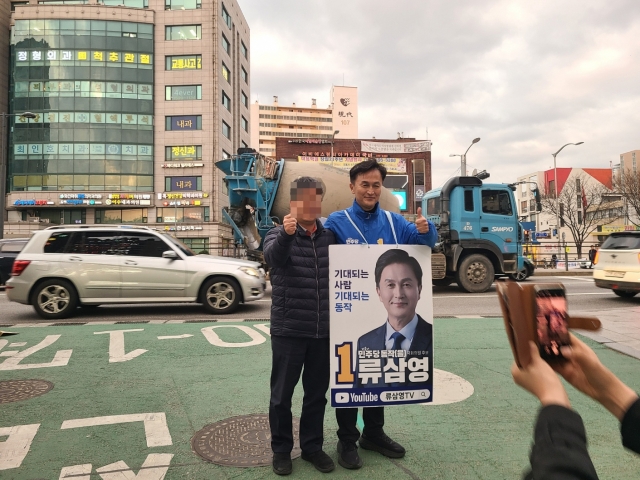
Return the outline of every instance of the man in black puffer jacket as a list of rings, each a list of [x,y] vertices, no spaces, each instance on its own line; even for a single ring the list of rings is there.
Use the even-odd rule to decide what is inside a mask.
[[[272,439],[273,469],[276,474],[286,475],[292,472],[291,452],[293,444],[291,402],[294,389],[302,373],[304,395],[300,425],[300,443],[303,459],[309,461],[321,472],[331,472],[335,464],[322,449],[324,415],[330,378],[329,332],[329,245],[336,243],[334,233],[324,229],[319,219],[324,188],[321,181],[310,177],[300,177],[291,184],[291,213],[284,217],[282,225],[274,228],[267,233],[263,249],[265,261],[269,265],[272,290],[271,325],[272,365],[269,416]]]

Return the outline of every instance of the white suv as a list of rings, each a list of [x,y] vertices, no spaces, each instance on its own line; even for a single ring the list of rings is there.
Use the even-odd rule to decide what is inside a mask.
[[[266,285],[264,271],[256,262],[206,255],[197,255],[177,239],[147,227],[116,225],[86,226],[58,226],[36,232],[15,260],[11,277],[6,285],[8,300],[32,305],[38,314],[44,319],[61,319],[72,315],[78,306],[94,306],[105,304],[189,302],[202,303],[207,311],[213,314],[233,313],[240,303],[261,299]]]
[[[609,234],[596,255],[594,271],[594,279],[597,287],[611,289],[617,296],[628,298],[635,296],[640,290],[640,231],[629,231]]]

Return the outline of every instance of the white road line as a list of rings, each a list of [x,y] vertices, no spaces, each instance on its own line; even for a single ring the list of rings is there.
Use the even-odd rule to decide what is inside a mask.
[[[164,336],[160,336],[156,337],[160,340],[171,339],[179,339],[193,337],[193,335],[191,334],[181,334],[183,335]]]

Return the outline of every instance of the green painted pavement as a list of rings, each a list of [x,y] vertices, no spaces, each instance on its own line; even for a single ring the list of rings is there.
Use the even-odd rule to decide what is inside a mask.
[[[42,379],[54,382],[55,388],[45,395],[25,401],[0,405],[0,433],[9,426],[41,424],[20,467],[0,471],[1,479],[57,479],[64,467],[91,463],[91,479],[119,480],[132,477],[117,473],[98,475],[99,468],[121,461],[116,467],[137,473],[148,455],[173,455],[165,479],[233,479],[276,478],[270,467],[248,468],[221,467],[203,461],[190,450],[190,438],[205,425],[238,415],[266,413],[269,399],[270,347],[263,323],[245,323],[52,326],[39,328],[13,327],[20,335],[0,338],[9,342],[27,342],[21,347],[4,346],[0,352],[30,348],[50,335],[61,335],[53,344],[22,360],[21,365],[52,361],[56,351],[72,350],[67,365],[23,370],[3,370],[12,357],[0,357],[0,379]],[[359,471],[348,471],[337,465],[330,478],[517,479],[527,465],[537,401],[514,385],[509,374],[511,356],[501,319],[440,319],[435,321],[436,368],[457,374],[473,384],[475,393],[462,402],[447,405],[390,407],[386,409],[386,432],[407,447],[407,457],[393,461],[374,453],[360,450],[365,466]],[[602,478],[619,479],[638,479],[640,459],[621,449],[618,423],[608,412],[568,387],[572,403],[585,420],[593,460]],[[160,429],[154,439],[158,446],[148,446],[142,422],[60,429],[64,421],[115,415],[138,415],[148,413],[164,413],[170,437],[168,444]],[[605,364],[633,388],[640,390],[639,362],[588,340]],[[110,335],[95,333],[131,329],[143,330],[124,333],[124,352],[134,358],[124,362],[109,362]],[[201,331],[213,326],[221,342],[251,342],[251,337],[237,327],[247,329],[260,344],[241,348],[213,346]],[[325,421],[325,450],[336,460],[335,420],[329,406]],[[301,478],[328,478],[300,459],[294,460],[294,476]],[[299,416],[302,394],[300,385],[294,398],[294,414]],[[157,336],[179,336],[187,333],[192,337],[159,340]],[[153,418],[161,426],[162,415]],[[162,476],[146,476],[147,480]]]

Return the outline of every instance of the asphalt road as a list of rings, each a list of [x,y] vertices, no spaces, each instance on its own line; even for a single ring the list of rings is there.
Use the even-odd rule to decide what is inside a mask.
[[[205,313],[200,305],[191,304],[102,306],[94,309],[78,309],[77,314],[64,322],[92,323],[99,322],[176,321],[193,321],[268,320],[271,302],[270,295],[270,287],[262,300],[241,306],[235,314],[223,316],[213,316]],[[550,283],[559,282],[564,284],[568,293],[569,310],[574,313],[632,308],[640,306],[640,295],[632,299],[621,299],[608,290],[596,288],[591,277],[559,276],[557,277],[531,277],[528,282]],[[455,285],[443,288],[434,287],[434,317],[465,316],[472,318],[484,316],[501,316],[494,286],[489,292],[481,294],[470,294],[462,292]],[[32,307],[7,301],[5,293],[0,291],[0,325],[7,325],[26,323],[47,323],[36,315]]]

